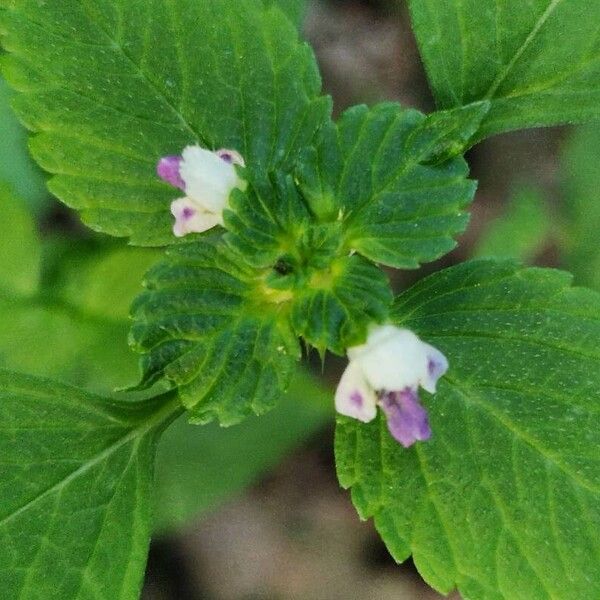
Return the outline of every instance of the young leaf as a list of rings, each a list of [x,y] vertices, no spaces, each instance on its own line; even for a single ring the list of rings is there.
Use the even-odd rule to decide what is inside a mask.
[[[308,284],[298,291],[292,310],[292,324],[296,332],[312,345],[322,352],[329,349],[342,356],[348,346],[364,342],[369,324],[381,323],[387,319],[393,298],[388,278],[382,270],[358,255],[354,255],[337,260],[324,275],[316,274]]]
[[[132,309],[134,324],[131,331],[131,341],[136,350],[144,354],[142,386],[149,385],[164,377],[178,386],[183,404],[190,410],[194,421],[203,423],[217,418],[222,425],[232,425],[252,413],[261,414],[272,408],[277,398],[286,388],[299,356],[299,346],[286,318],[279,315],[278,304],[288,297],[285,291],[279,299],[276,289],[269,298],[267,289],[254,279],[254,272],[244,273],[229,257],[216,235],[170,250],[166,261],[158,265],[148,273],[145,284],[149,290],[137,298]]]
[[[450,358],[450,371],[440,382],[437,395],[426,399],[434,437],[406,451],[392,439],[382,418],[367,425],[340,418],[335,440],[339,478],[344,487],[352,487],[352,498],[362,518],[372,517],[393,556],[400,562],[412,554],[421,573],[431,585],[445,594],[456,586],[467,599],[581,600],[600,596],[600,574],[597,567],[600,550],[600,462],[598,457],[600,382],[600,296],[586,289],[571,288],[569,274],[543,269],[522,269],[509,262],[481,261],[463,264],[426,278],[397,299],[394,322],[411,329]]]
[[[577,282],[600,290],[600,249],[598,243],[598,233],[600,229],[600,124],[594,123],[576,130],[568,143],[563,159],[563,170],[565,206],[564,213],[564,234],[559,238],[566,266],[573,271]]]
[[[224,239],[239,261],[262,273],[254,278],[264,280],[266,293],[279,295],[282,308],[284,303],[290,307],[291,324],[296,334],[323,353],[327,349],[342,355],[349,345],[364,341],[367,325],[386,320],[393,299],[387,277],[377,266],[358,255],[351,255],[343,246],[342,224],[339,220],[320,222],[310,210],[305,197],[300,194],[292,177],[274,175],[270,183],[253,181],[252,189],[245,193],[237,192],[232,199],[232,210],[225,213],[225,222],[228,230]]]
[[[459,107],[480,100],[490,100],[491,108],[476,138],[481,139],[500,132],[528,127],[585,121],[600,117],[600,41],[597,25],[600,15],[600,4],[594,1],[562,0],[537,0],[505,3],[497,0],[409,0],[412,22],[434,94],[441,108]]]
[[[137,600],[143,575],[150,534],[150,500],[154,447],[158,433],[177,412],[177,401],[163,399],[145,404],[119,404],[52,382],[0,371],[0,496],[3,500],[0,512],[0,577],[4,598],[87,598]]]
[[[193,518],[199,518],[242,490],[276,465],[301,442],[333,421],[332,393],[318,384],[315,378],[299,370],[287,394],[273,411],[260,417],[251,418],[234,428],[224,429],[212,423],[201,428],[188,424],[185,417],[180,418],[161,438],[157,454],[154,521],[156,530],[169,530],[183,525]]]
[[[6,185],[0,183],[0,209],[2,216],[0,223],[0,290],[11,295],[24,296],[31,296],[37,292],[39,281],[40,261],[41,249],[36,230],[36,224],[22,201],[15,196]]]
[[[547,209],[542,191],[533,187],[524,187],[515,191],[511,197],[505,212],[490,224],[483,233],[474,252],[476,257],[483,257],[510,258],[530,264],[551,239],[553,226],[549,213]]]
[[[4,75],[20,93],[14,107],[29,128],[38,133],[31,143],[34,155],[43,167],[55,175],[50,184],[52,191],[67,204],[79,210],[84,221],[93,228],[116,236],[128,236],[135,245],[157,245],[174,242],[169,205],[175,192],[156,178],[155,165],[161,156],[179,153],[186,145],[198,143],[213,149],[224,147],[238,150],[257,171],[289,166],[329,113],[329,100],[320,96],[320,81],[312,51],[300,41],[293,25],[277,7],[268,8],[255,0],[177,0],[124,0],[41,2],[34,0],[1,0],[0,26],[4,34],[3,44],[11,53],[4,62]]]
[[[324,129],[319,149],[306,151],[298,173],[300,184],[313,212],[323,218],[338,219],[343,223],[345,245],[375,262],[399,268],[417,268],[421,262],[431,261],[450,251],[455,245],[454,237],[463,231],[468,221],[468,216],[464,209],[472,200],[477,185],[467,179],[468,169],[462,157],[435,164],[430,164],[450,155],[469,138],[485,107],[478,107],[469,115],[433,115],[427,118],[417,111],[403,108],[393,103],[384,103],[369,109],[365,106],[354,107],[343,114],[336,128]]]

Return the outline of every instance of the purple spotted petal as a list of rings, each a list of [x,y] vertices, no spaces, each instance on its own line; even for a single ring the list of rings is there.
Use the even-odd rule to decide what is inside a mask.
[[[166,156],[160,160],[157,166],[157,174],[161,179],[175,187],[185,190],[185,183],[180,174],[180,166],[183,159],[181,156]]]
[[[429,424],[427,412],[420,403],[417,391],[407,388],[398,392],[387,392],[381,397],[380,405],[387,417],[387,425],[392,436],[407,449],[417,441],[428,440],[431,436],[431,430]]]

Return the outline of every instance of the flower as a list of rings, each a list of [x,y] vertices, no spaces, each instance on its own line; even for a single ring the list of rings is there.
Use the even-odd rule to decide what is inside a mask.
[[[245,166],[242,156],[234,150],[223,149],[213,152],[197,146],[187,146],[181,156],[167,156],[162,158],[157,165],[157,175],[166,182],[183,190],[187,196],[171,202],[171,212],[175,218],[173,232],[175,236],[181,237],[193,232],[201,233],[217,225],[223,225],[222,212],[227,208],[230,194],[236,188],[244,190],[246,184],[237,174],[236,166]]]
[[[350,361],[340,380],[335,397],[336,410],[342,414],[366,422],[372,421],[376,416],[378,405],[386,415],[388,428],[392,436],[406,448],[418,441],[428,440],[432,435],[426,410],[419,402],[418,390],[419,386],[431,393],[435,393],[438,379],[444,375],[448,368],[448,361],[440,351],[419,339],[412,331],[389,325],[372,327],[365,344],[349,348],[347,352]]]

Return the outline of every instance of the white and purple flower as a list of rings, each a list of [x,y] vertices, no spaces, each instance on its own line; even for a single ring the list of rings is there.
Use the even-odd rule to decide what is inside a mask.
[[[342,414],[366,422],[372,421],[376,416],[378,405],[386,415],[388,428],[392,436],[406,448],[418,441],[428,440],[432,435],[426,410],[419,402],[418,389],[422,387],[431,394],[435,393],[438,379],[448,371],[448,361],[440,351],[419,339],[412,331],[389,325],[372,327],[365,344],[348,349],[349,364],[342,376],[337,389],[335,398],[336,410]]]
[[[227,208],[231,192],[236,188],[244,190],[247,184],[237,173],[236,166],[246,166],[242,157],[237,151],[224,149],[213,152],[198,146],[187,146],[181,156],[167,156],[162,158],[157,165],[157,173],[164,181],[184,191],[186,196],[171,202],[171,212],[175,218],[173,232],[175,236],[182,237],[193,232],[201,233],[217,225],[223,225],[223,210]]]

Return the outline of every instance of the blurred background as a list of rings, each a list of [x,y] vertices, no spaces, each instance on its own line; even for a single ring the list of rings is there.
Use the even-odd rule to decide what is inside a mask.
[[[144,600],[369,600],[431,599],[440,597],[423,583],[410,562],[396,566],[370,524],[359,522],[347,493],[339,488],[334,471],[332,389],[344,363],[329,356],[322,371],[319,357],[313,357],[313,375],[300,373],[290,394],[273,413],[228,430],[176,423],[161,442],[157,466],[156,535],[152,545],[143,595]],[[74,215],[47,195],[44,176],[30,160],[26,148],[26,136],[9,109],[10,92],[0,81],[0,202],[4,214],[0,225],[0,364],[7,368],[54,377],[105,393],[136,380],[137,361],[127,348],[128,305],[139,290],[144,271],[162,254],[158,251],[132,248],[84,230]],[[473,177],[480,182],[470,226],[454,252],[416,272],[391,273],[396,290],[402,290],[433,270],[476,256],[511,256],[531,264],[566,268],[574,272],[576,283],[600,288],[600,252],[597,232],[600,221],[600,125],[522,131],[489,139],[468,153]],[[304,37],[314,46],[323,74],[325,91],[333,96],[337,113],[356,103],[393,100],[428,112],[434,108],[404,4],[398,0],[323,0],[311,2],[304,26]]]

